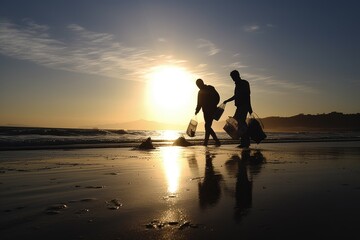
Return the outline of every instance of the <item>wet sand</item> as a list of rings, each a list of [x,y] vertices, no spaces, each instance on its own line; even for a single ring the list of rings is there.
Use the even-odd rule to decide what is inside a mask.
[[[265,143],[243,151],[232,145],[224,145],[218,148],[198,146],[184,147],[165,146],[148,151],[133,150],[129,148],[111,148],[59,150],[0,151],[0,239],[269,239],[321,239],[332,238],[349,239],[357,236],[360,195],[360,142],[319,142],[314,143]]]

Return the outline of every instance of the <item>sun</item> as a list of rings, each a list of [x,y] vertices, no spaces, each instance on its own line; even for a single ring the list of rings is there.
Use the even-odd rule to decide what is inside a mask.
[[[188,71],[184,68],[175,66],[163,65],[152,68],[150,72],[147,76],[148,80],[148,96],[147,100],[149,105],[150,110],[153,116],[157,116],[161,115],[164,120],[175,122],[176,118],[181,118],[183,113],[194,112],[196,105],[196,92],[195,77]]]

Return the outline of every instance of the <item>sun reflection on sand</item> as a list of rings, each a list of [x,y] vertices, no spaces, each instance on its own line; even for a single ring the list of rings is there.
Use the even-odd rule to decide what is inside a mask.
[[[163,164],[164,169],[168,186],[168,187],[167,191],[171,194],[173,194],[177,192],[179,187],[180,167],[180,163],[179,162],[180,158],[181,148],[177,147],[168,147],[161,149],[161,153]]]

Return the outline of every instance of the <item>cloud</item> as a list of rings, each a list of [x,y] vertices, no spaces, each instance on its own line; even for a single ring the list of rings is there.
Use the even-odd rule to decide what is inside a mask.
[[[243,30],[246,32],[262,32],[264,30],[269,29],[277,27],[276,26],[270,23],[266,23],[268,24],[261,26],[257,24],[247,25],[243,27]]]
[[[216,54],[220,52],[220,48],[219,50],[215,45],[216,44],[214,44],[208,40],[204,39],[197,39],[197,43],[198,43],[197,47],[200,48],[205,48],[207,51],[208,56],[211,56]]]
[[[268,93],[272,87],[272,91],[274,90],[277,92],[281,91],[281,89],[286,90],[292,90],[309,93],[314,93],[318,92],[314,89],[305,85],[299,84],[293,82],[280,80],[273,76],[268,76],[260,74],[255,74],[246,72],[242,74],[241,73],[241,77],[250,81],[260,86],[264,89],[267,89]]]
[[[222,67],[227,71],[225,72],[229,72],[235,69],[240,71],[241,78],[248,80],[251,84],[255,86],[258,92],[260,91],[278,93],[287,93],[291,90],[309,93],[316,93],[316,90],[307,86],[288,81],[283,81],[278,79],[274,76],[264,74],[265,70],[253,69],[255,68],[245,65],[240,62],[234,62]],[[224,84],[224,86],[230,86],[230,84]]]
[[[45,32],[49,29],[45,26],[37,25],[30,22],[20,30],[16,27],[18,26],[8,22],[0,22],[0,52],[5,55],[11,56],[19,59],[30,60],[35,59],[37,63],[44,64],[50,64],[55,61],[61,61],[65,60],[59,57],[57,53],[61,52],[66,48],[63,42],[53,39],[49,38],[47,32]]]
[[[244,31],[249,32],[256,32],[260,30],[260,26],[258,25],[246,25],[248,26],[244,26]]]
[[[45,25],[41,25],[36,23],[30,19],[27,19],[27,18],[23,20],[27,26],[28,25],[30,28],[41,31],[45,31],[49,30],[49,27]]]
[[[242,68],[246,68],[249,66],[244,65],[240,62],[235,62],[228,65],[229,68],[237,69]]]
[[[38,24],[28,19],[26,19],[22,25],[15,24],[7,21],[0,21],[0,54],[6,55],[17,59],[30,61],[50,68],[89,74],[94,74],[119,79],[143,81],[148,72],[156,65],[184,65],[188,62],[182,59],[178,59],[171,55],[159,55],[150,50],[126,46],[122,43],[117,41],[113,34],[93,32],[77,24],[70,24],[65,29],[67,38],[57,39],[51,36],[51,27]],[[282,81],[278,80],[274,77],[251,73],[251,67],[246,65],[239,61],[236,61],[224,67],[227,76],[230,71],[234,69],[241,69],[242,76],[265,89],[273,88],[314,92],[314,90],[308,87],[287,81]],[[202,63],[188,69],[194,77],[201,77],[215,85],[229,86],[233,87],[232,82],[228,81],[224,82],[224,76],[212,71],[208,71],[208,64]],[[203,39],[198,39],[198,48],[205,48],[210,56],[216,54],[220,51],[214,44],[207,40]]]
[[[37,24],[27,18],[24,25],[19,25],[5,21],[0,21],[0,53],[17,59],[26,60],[51,68],[90,74],[95,74],[108,77],[135,80],[140,80],[151,67],[160,64],[181,64],[186,62],[185,60],[177,59],[169,55],[157,55],[150,50],[126,46],[120,42],[116,41],[112,34],[92,32],[77,24],[71,24],[67,26],[66,30],[69,37],[64,40],[55,39],[50,33],[50,27],[43,25]]]

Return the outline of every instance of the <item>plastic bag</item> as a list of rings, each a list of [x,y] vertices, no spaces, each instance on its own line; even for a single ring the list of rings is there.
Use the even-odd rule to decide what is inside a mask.
[[[238,139],[247,131],[247,127],[246,123],[242,124],[240,126],[235,118],[229,116],[229,117],[226,121],[226,123],[224,127],[223,128],[228,134],[232,139]]]
[[[260,123],[253,115],[248,121],[248,133],[250,137],[250,139],[254,141],[258,144],[268,136],[264,133],[262,123],[260,125]]]
[[[196,115],[190,120],[187,130],[186,131],[186,132],[189,137],[194,137],[196,132],[196,130],[198,123]]]
[[[218,121],[222,115],[224,111],[226,105],[227,104],[223,103],[222,104],[218,106],[214,114],[214,120]]]

